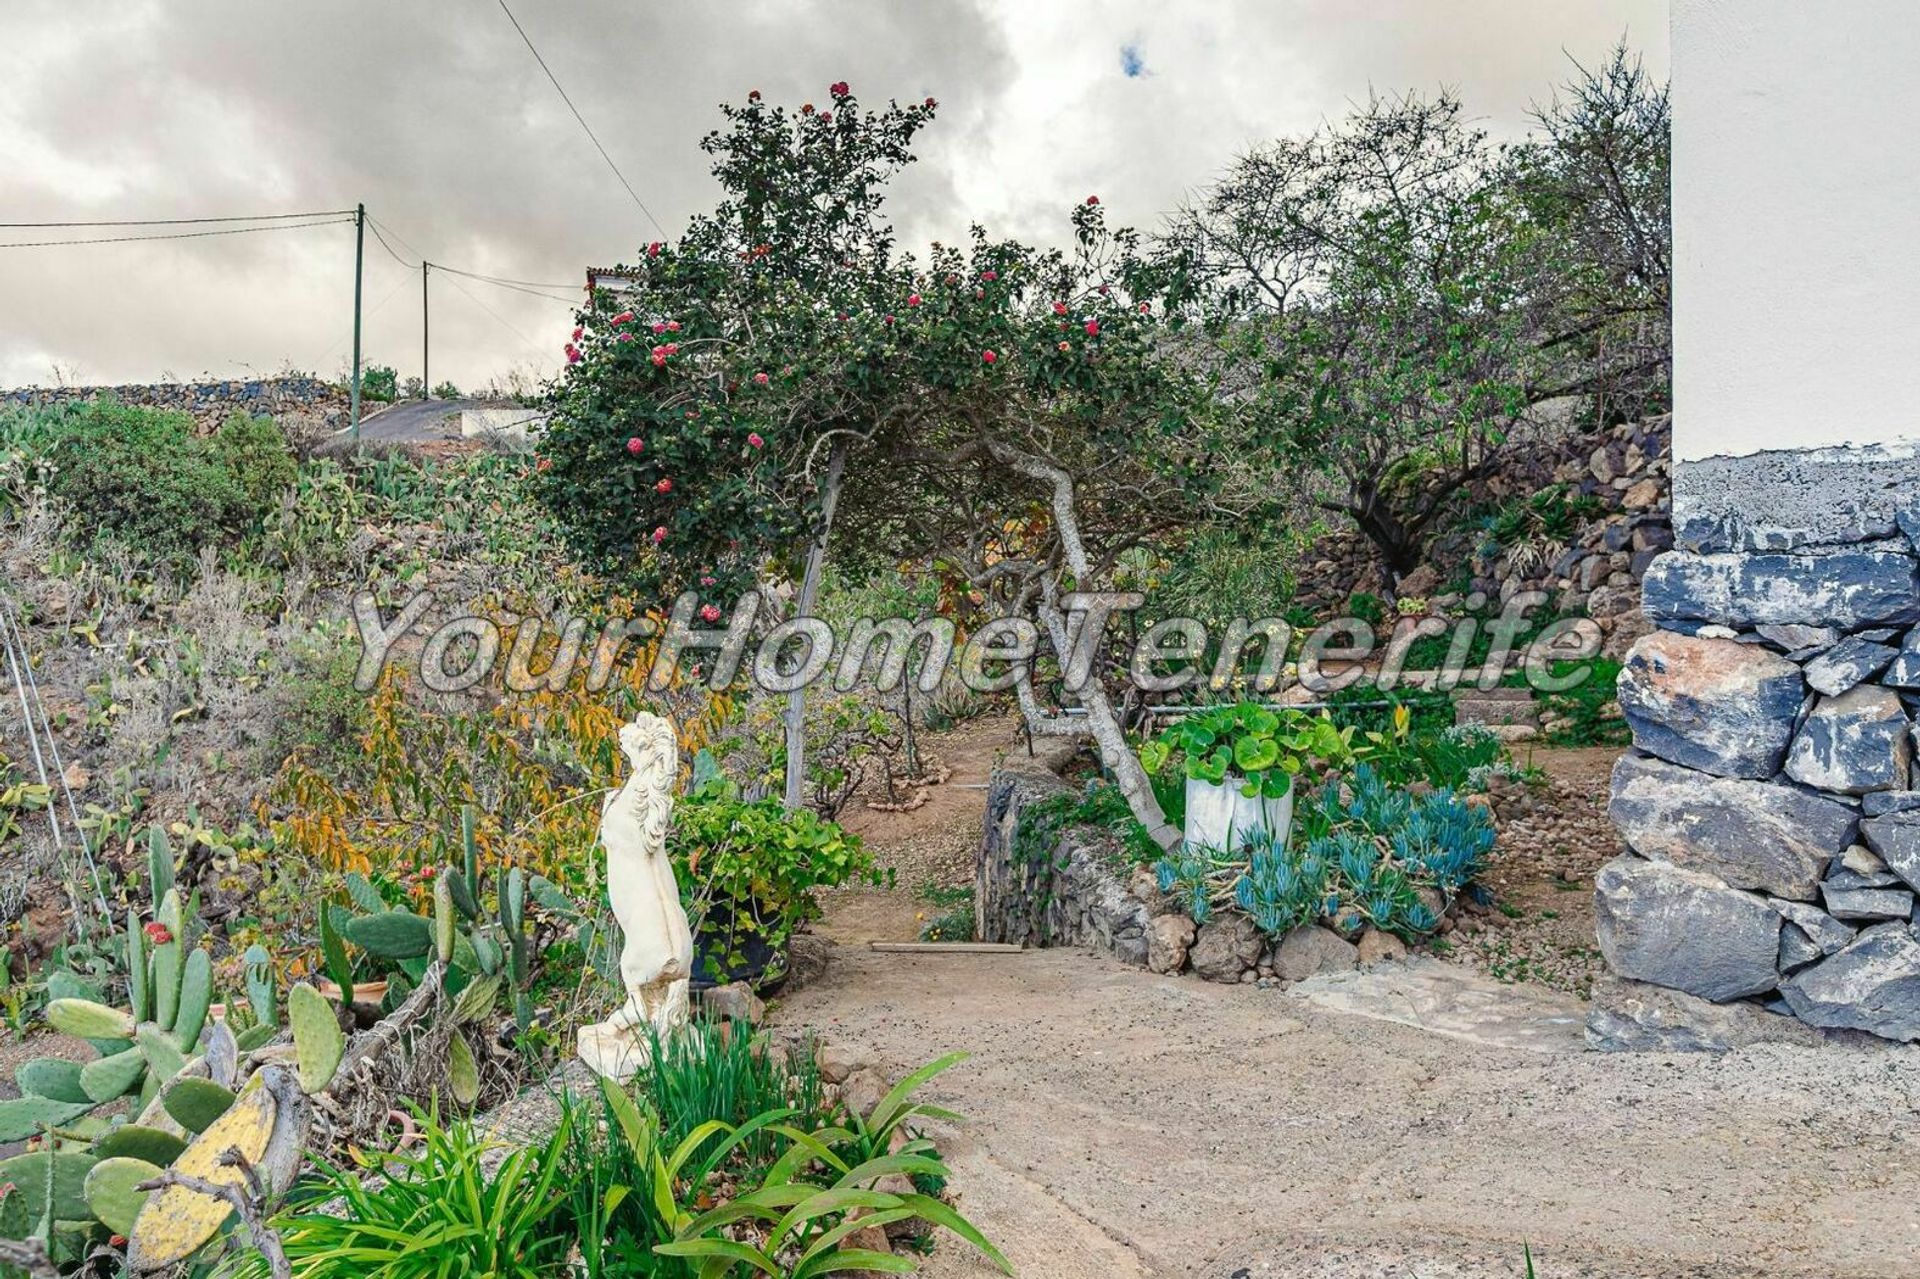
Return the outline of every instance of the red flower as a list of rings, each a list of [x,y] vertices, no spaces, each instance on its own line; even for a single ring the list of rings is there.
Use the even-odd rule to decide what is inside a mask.
[[[702,586],[710,587],[715,585],[716,579],[711,576],[701,576],[700,581]]]
[[[1086,333],[1090,336],[1097,336],[1100,331],[1099,323],[1095,320],[1088,320],[1084,327]]]
[[[552,465],[552,458],[544,457],[537,457],[536,466],[536,472],[540,473],[544,473],[550,470]]]
[[[633,311],[626,311],[614,317],[612,323],[617,325],[631,323],[635,318]]]
[[[677,354],[678,348],[677,343],[668,343],[662,348],[668,355]]]
[[[163,923],[156,921],[145,925],[143,930],[151,942],[156,945],[166,945],[174,940],[173,935],[168,927]]]
[[[679,321],[675,320],[670,320],[665,322],[665,329],[670,332],[675,332],[679,331],[681,326]]]
[[[671,492],[673,486],[670,479],[663,477],[654,486],[656,491],[662,494],[667,494]]]
[[[1085,203],[1089,206],[1096,206],[1100,203],[1098,195],[1089,195],[1086,199]]]
[[[629,438],[626,442],[626,449],[631,454],[637,455],[643,451],[644,447],[644,440],[640,437],[636,436]]]
[[[984,363],[991,364],[997,361],[997,355],[993,350],[989,349],[982,352],[982,357]]]
[[[763,446],[764,442],[763,438],[757,433],[750,433],[747,437],[747,442],[749,446],[755,449],[759,449]]]
[[[1064,302],[1056,301],[1053,305],[1053,310],[1056,315],[1065,315],[1068,311],[1068,307]]]
[[[978,299],[984,298],[985,292],[983,288],[979,288],[977,287],[974,292],[974,296]]]
[[[1097,292],[1103,296],[1109,294],[1110,290],[1109,285],[1103,284],[1098,287]]]
[[[576,327],[572,330],[571,337],[574,342],[578,342],[583,338],[584,332],[583,327]]]
[[[755,373],[753,380],[757,385],[764,386],[769,384],[771,378],[765,371]]]
[[[828,112],[821,112],[819,118],[822,123],[830,123],[832,119],[832,114],[829,110]]]
[[[708,603],[700,608],[700,615],[703,620],[710,623],[717,622],[721,615],[721,611],[716,604]]]
[[[997,279],[997,272],[990,270],[982,271],[980,278],[984,281],[991,282]]]
[[[651,326],[652,332],[657,335],[666,333],[666,326],[664,322],[655,321]]]
[[[761,92],[756,89],[750,91],[748,98],[750,102],[756,102],[761,100]]]
[[[571,364],[579,362],[582,357],[581,352],[573,344],[569,343],[564,348],[567,361]]]
[[[925,99],[923,104],[926,109],[932,109],[936,107],[937,103],[934,97],[929,96]]]
[[[1138,311],[1143,314],[1149,313],[1151,308],[1149,303],[1143,302],[1138,305]]]
[[[895,321],[895,316],[889,313],[884,316],[884,323],[891,326]]]
[[[801,108],[802,115],[812,115],[815,109],[812,103],[805,103]]]
[[[650,242],[647,247],[647,254],[650,258],[659,256],[662,246],[661,242]]]
[[[919,294],[915,293],[908,296],[907,303],[908,307],[916,307],[920,305],[922,300]]]
[[[656,546],[664,542],[667,536],[667,530],[663,525],[655,528],[651,536],[651,540]]]
[[[1071,347],[1069,342],[1063,340],[1057,344],[1057,349],[1061,352],[1065,353],[1070,351]]]
[[[829,87],[830,94],[836,98],[841,98],[847,96],[850,92],[850,87],[847,81],[840,81],[833,84]]]
[[[631,342],[636,340],[633,333],[626,331],[622,331],[616,335],[615,342],[624,343]]]

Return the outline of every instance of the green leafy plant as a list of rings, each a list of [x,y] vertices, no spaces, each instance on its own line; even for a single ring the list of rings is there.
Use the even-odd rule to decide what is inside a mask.
[[[380,402],[393,402],[399,395],[399,380],[396,370],[390,366],[374,365],[363,367],[361,377],[361,393],[364,400]]]
[[[321,1163],[321,1178],[300,1206],[281,1211],[272,1223],[299,1279],[422,1279],[458,1275],[481,1279],[540,1279],[559,1272],[572,1242],[563,1213],[569,1194],[559,1181],[573,1125],[567,1114],[544,1146],[513,1149],[494,1165],[489,1156],[501,1149],[463,1118],[442,1124],[436,1112],[417,1112],[421,1135],[417,1152],[360,1155],[352,1166]],[[227,1272],[234,1279],[267,1279],[265,1260],[252,1253]],[[344,1211],[328,1211],[330,1200]]]
[[[829,1114],[818,1068],[808,1043],[790,1053],[773,1048],[764,1037],[741,1032],[742,1028],[701,1018],[691,1023],[684,1032],[664,1041],[651,1037],[647,1062],[633,1081],[636,1091],[647,1099],[660,1124],[662,1141],[674,1147],[705,1123],[715,1120],[738,1126],[765,1112],[785,1108],[800,1125],[824,1124]],[[762,1129],[738,1146],[741,1158],[764,1165],[774,1157],[775,1135]]]
[[[1329,717],[1293,709],[1273,710],[1254,703],[1239,703],[1198,712],[1175,722],[1141,750],[1141,762],[1149,773],[1158,773],[1175,757],[1182,763],[1186,776],[1222,785],[1233,778],[1245,796],[1277,798],[1289,792],[1293,777],[1316,763],[1337,767],[1352,757],[1352,730],[1338,728]]]
[[[707,965],[737,966],[745,961],[749,947],[779,954],[796,927],[820,916],[815,891],[861,881],[878,887],[889,882],[859,838],[808,809],[785,810],[777,798],[743,802],[718,780],[678,804],[668,844],[688,912]]]

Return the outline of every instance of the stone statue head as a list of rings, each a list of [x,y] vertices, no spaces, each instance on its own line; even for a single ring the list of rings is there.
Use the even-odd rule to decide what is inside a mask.
[[[622,726],[619,731],[620,746],[634,772],[638,774],[656,771],[670,777],[678,764],[677,737],[671,720],[646,712],[640,712],[633,721]]]

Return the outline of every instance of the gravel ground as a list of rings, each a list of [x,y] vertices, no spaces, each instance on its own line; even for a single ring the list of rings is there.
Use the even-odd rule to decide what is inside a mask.
[[[840,947],[821,979],[781,1001],[776,1020],[875,1048],[896,1073],[953,1049],[975,1054],[928,1089],[926,1099],[957,1108],[972,1121],[947,1140],[962,1208],[1031,1276],[1062,1279],[1192,1276],[1204,1279],[1445,1279],[1523,1275],[1522,1246],[1531,1246],[1540,1279],[1730,1279],[1793,1276],[1858,1279],[1914,1275],[1920,1251],[1920,1150],[1908,1137],[1920,1106],[1920,1050],[1754,1048],[1718,1057],[1536,1052],[1462,1041],[1375,1019],[1333,1012],[1282,992],[1149,974],[1073,951],[1032,951],[1009,957],[899,955]],[[949,1240],[922,1271],[935,1279],[975,1279],[993,1272]]]
[[[1498,843],[1482,882],[1494,895],[1497,905],[1479,910],[1467,905],[1455,930],[1428,948],[1436,955],[1466,963],[1504,981],[1530,981],[1586,998],[1605,966],[1595,946],[1592,895],[1594,873],[1623,847],[1606,813],[1609,774],[1620,748],[1520,750],[1517,761],[1540,768],[1547,776],[1542,784],[1504,789],[1496,796]]]

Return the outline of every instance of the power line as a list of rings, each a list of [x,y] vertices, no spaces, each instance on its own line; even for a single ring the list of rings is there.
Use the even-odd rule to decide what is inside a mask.
[[[336,217],[351,217],[355,210],[346,209],[282,214],[166,219],[97,220],[93,221],[0,223],[0,229],[41,229],[64,228],[191,225],[263,221],[281,221],[311,218]]]
[[[428,263],[432,270],[446,274],[461,276],[520,293],[559,303],[571,307],[577,306],[576,300],[570,297],[558,297],[542,290],[546,288],[565,288],[570,286],[557,285],[551,286],[528,286],[517,282],[481,275],[436,263]]]
[[[418,249],[392,228],[370,215],[368,221],[381,245],[395,261],[411,270],[418,270],[424,263],[434,271],[463,276],[474,280],[572,306],[576,304],[572,297],[557,297],[541,290],[550,289],[571,290],[573,286],[565,284],[550,284],[497,277],[429,261]],[[420,260],[410,262],[399,254],[387,240],[383,231],[415,254]]]
[[[334,217],[321,221],[284,223],[268,226],[235,227],[210,231],[167,233],[152,235],[83,238],[19,242],[0,242],[0,249],[48,247],[95,244],[110,244],[202,238],[273,231],[284,231],[351,223],[352,217]]]
[[[381,224],[369,214],[368,221],[374,231],[375,238],[393,259],[410,270],[418,269],[420,262],[407,262],[387,241],[381,233]]]
[[[664,237],[668,234],[637,194],[635,190],[621,172],[521,26],[504,0],[497,0],[500,6],[544,72],[611,170],[641,211]]]
[[[497,322],[514,334],[533,351],[545,355],[546,350],[536,343],[523,332],[495,312],[456,279],[449,279],[449,283]]]

